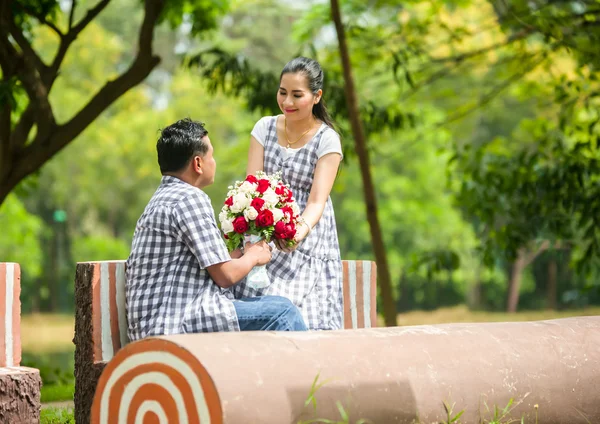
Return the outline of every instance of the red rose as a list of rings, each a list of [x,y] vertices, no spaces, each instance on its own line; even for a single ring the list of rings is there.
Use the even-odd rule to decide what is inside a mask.
[[[289,240],[293,239],[296,234],[296,229],[294,224],[293,223],[289,223],[285,225],[286,229],[286,238],[291,239]]]
[[[225,200],[224,204],[230,207],[233,205],[233,200],[232,196]]]
[[[255,221],[257,227],[267,227],[273,225],[274,221],[273,215],[271,211],[267,209],[260,211]],[[235,221],[234,224],[235,226]]]
[[[274,235],[276,239],[285,239],[286,237],[286,226],[284,222],[280,221],[275,224],[274,231]]]
[[[252,183],[256,183],[258,182],[257,178],[253,175],[249,175],[247,176],[245,181]]]
[[[260,212],[265,202],[262,198],[254,198],[249,205],[255,208],[257,212]]]
[[[245,233],[248,229],[248,225],[244,217],[242,216],[236,218],[233,222],[234,231],[241,234]]]
[[[257,181],[258,183],[257,191],[262,194],[263,193],[270,187],[270,183],[269,180],[263,179],[261,179]]]
[[[286,197],[286,187],[283,185],[278,185],[275,190],[275,193],[280,196],[285,197]]]
[[[285,186],[283,185],[279,185],[275,190],[276,194],[280,196],[285,202],[290,202],[292,198],[293,194],[292,191]]]
[[[224,237],[226,240],[229,239],[228,235],[226,234],[224,234]]]
[[[287,216],[288,220],[291,220],[293,217],[294,216],[292,207],[287,206],[285,206],[281,208],[281,210],[284,214],[284,216]]]

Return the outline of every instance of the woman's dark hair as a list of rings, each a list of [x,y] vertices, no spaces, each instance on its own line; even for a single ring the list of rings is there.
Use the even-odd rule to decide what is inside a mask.
[[[162,174],[181,171],[195,155],[204,156],[208,150],[208,145],[202,140],[209,132],[204,128],[204,124],[187,118],[185,118],[165,128],[161,131],[161,135],[157,142],[158,163]]]
[[[288,62],[284,67],[280,76],[280,81],[284,74],[293,73],[301,73],[307,78],[308,86],[312,93],[316,94],[318,90],[323,88],[324,73],[320,65],[316,60],[304,57],[297,57]],[[333,129],[335,129],[335,125],[328,111],[323,97],[321,97],[320,101],[313,105],[312,114]]]

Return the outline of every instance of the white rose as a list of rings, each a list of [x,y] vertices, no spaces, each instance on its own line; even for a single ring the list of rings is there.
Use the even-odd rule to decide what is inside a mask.
[[[280,210],[282,209],[275,208],[271,210],[273,214],[274,222],[275,223],[281,221],[284,217],[284,213]]]
[[[251,193],[255,191],[257,187],[257,184],[248,182],[249,181],[245,181],[238,187],[239,192],[246,193]]]
[[[296,202],[295,202],[291,204],[291,206],[292,210],[295,216],[298,216],[300,213],[300,209]]]
[[[250,199],[245,193],[238,193],[233,196],[233,204],[230,208],[232,212],[237,213],[241,212],[246,208],[249,206],[251,200]]]
[[[244,211],[244,216],[248,222],[249,221],[255,220],[258,215],[258,213],[255,208],[250,206],[251,207],[247,207]]]
[[[234,231],[233,223],[233,219],[226,219],[221,221],[221,228],[224,233],[229,233],[233,231]]]
[[[228,214],[226,210],[224,209],[223,208],[219,214],[219,222],[223,223],[224,221],[228,219]]]
[[[279,197],[275,192],[273,189],[269,188],[263,193],[262,197],[266,204],[270,205],[271,206],[275,206],[279,201]]]

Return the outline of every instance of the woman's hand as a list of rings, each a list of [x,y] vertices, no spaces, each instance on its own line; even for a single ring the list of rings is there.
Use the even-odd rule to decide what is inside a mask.
[[[293,237],[296,243],[292,246],[287,245],[288,240],[278,239],[275,240],[275,244],[278,250],[286,253],[290,253],[297,249],[299,243],[307,237],[310,232],[308,225],[305,221],[300,223],[296,226],[296,235]]]

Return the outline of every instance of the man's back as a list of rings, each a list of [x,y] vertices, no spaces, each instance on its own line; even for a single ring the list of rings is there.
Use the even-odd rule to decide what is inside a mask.
[[[206,268],[211,265],[228,261],[230,257],[217,227],[210,201],[207,195],[199,189],[175,177],[163,176],[161,183],[138,221],[133,240],[131,254],[127,262],[127,275],[126,296],[129,327],[128,334],[132,341],[151,335],[239,330],[235,310],[232,303],[233,296],[229,290],[219,288],[211,279]]]

